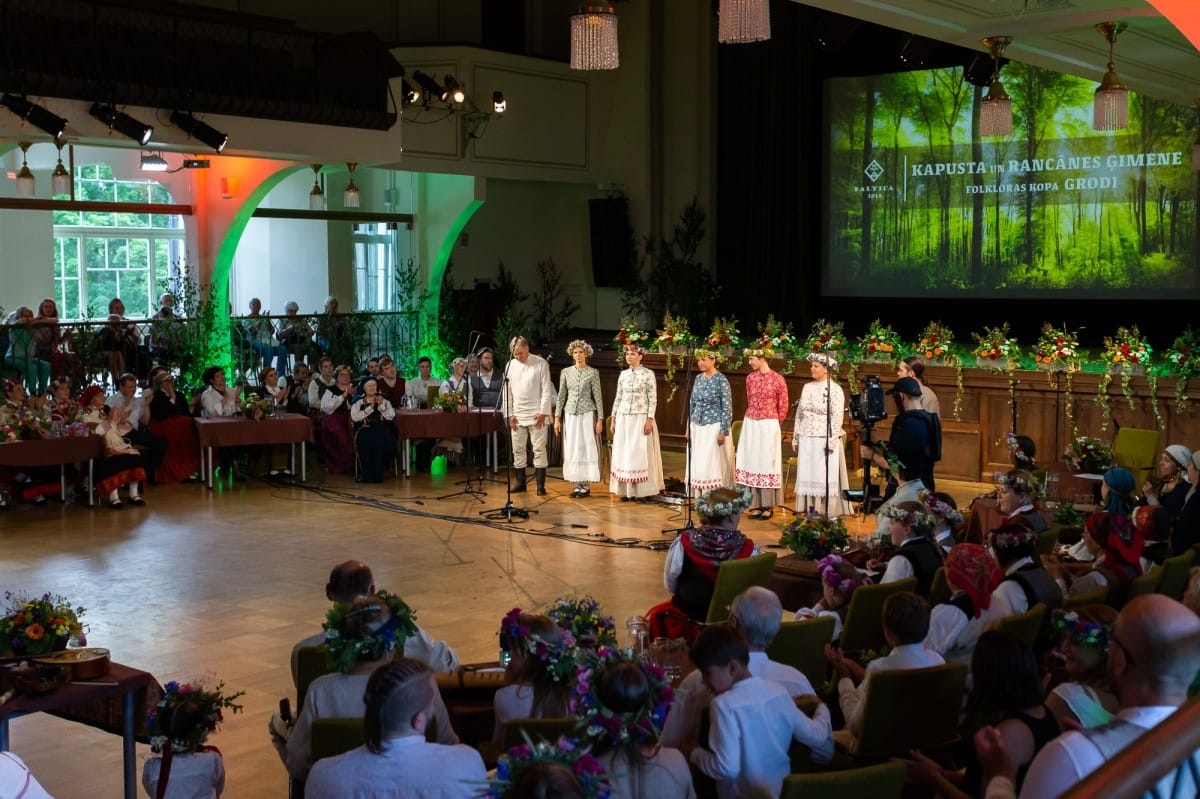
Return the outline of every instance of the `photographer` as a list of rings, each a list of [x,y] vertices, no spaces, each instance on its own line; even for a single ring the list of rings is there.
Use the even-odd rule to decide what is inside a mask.
[[[898,379],[890,392],[894,398],[899,412],[893,423],[887,449],[898,463],[897,473],[892,476],[898,482],[895,491],[876,512],[879,520],[876,535],[887,532],[886,510],[897,502],[916,500],[918,491],[923,488],[934,490],[933,466],[941,457],[941,429],[938,417],[921,409],[921,386],[915,379],[910,377]],[[861,455],[881,468],[890,469],[889,460],[880,446],[862,445]]]

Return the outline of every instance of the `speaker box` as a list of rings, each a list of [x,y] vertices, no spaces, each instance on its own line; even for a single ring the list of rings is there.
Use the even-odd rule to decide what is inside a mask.
[[[594,284],[598,287],[625,287],[636,275],[636,248],[633,231],[629,218],[628,199],[623,197],[589,200],[590,233],[592,269]]]

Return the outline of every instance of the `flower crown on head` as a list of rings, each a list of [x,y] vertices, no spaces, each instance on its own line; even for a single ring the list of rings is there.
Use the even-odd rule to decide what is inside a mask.
[[[1030,469],[1036,468],[1036,459],[1030,456],[1024,452],[1019,443],[1015,434],[1011,430],[1005,436],[1008,445],[1018,463],[1025,464]]]
[[[1050,623],[1053,629],[1068,636],[1075,644],[1088,645],[1098,648],[1102,653],[1107,652],[1111,626],[1097,622],[1081,620],[1076,612],[1057,609],[1052,612]]]
[[[556,682],[566,684],[575,672],[579,658],[574,635],[568,630],[562,629],[562,642],[550,642],[533,632],[529,626],[521,622],[521,616],[525,614],[519,607],[515,607],[503,618],[501,627],[502,643],[511,648],[520,649],[544,664],[546,673]]]
[[[818,562],[818,571],[823,583],[827,584],[843,595],[849,595],[860,583],[855,579],[841,576],[836,569],[836,564],[846,562],[840,555],[827,555]]]
[[[225,683],[219,683],[213,690],[206,690],[200,682],[179,684],[176,680],[167,683],[159,702],[147,713],[147,733],[153,752],[161,752],[168,744],[173,752],[181,753],[190,751],[204,743],[210,733],[215,732],[223,719],[223,708],[237,714],[243,707],[234,701],[246,694],[244,690],[226,696],[221,693]],[[176,730],[173,736],[162,725],[164,711],[170,710],[172,716],[180,707],[191,706],[195,708],[197,720],[194,726],[186,730]]]
[[[1026,546],[1035,546],[1038,540],[1038,533],[1028,528],[1021,528],[1019,531],[1015,529],[1009,529],[1005,531],[997,530],[989,533],[988,539],[993,550],[1008,550]]]
[[[923,489],[918,494],[918,499],[935,517],[939,516],[954,526],[960,525],[964,520],[962,513],[956,508],[938,498],[933,492]]]
[[[774,358],[774,349],[767,343],[760,341],[753,347],[743,349],[743,355],[749,357],[751,356],[769,359]]]
[[[742,486],[739,490],[739,496],[727,502],[710,503],[709,498],[713,492],[707,492],[696,499],[694,508],[698,515],[708,519],[714,519],[725,518],[744,511],[751,505],[752,493],[748,487]]]
[[[572,357],[574,350],[578,348],[583,349],[588,357],[591,357],[594,353],[594,348],[585,340],[581,339],[577,339],[570,342],[566,348],[566,353]]]
[[[886,511],[887,518],[899,522],[904,525],[924,531],[932,530],[935,522],[931,514],[924,510],[912,510],[902,509],[898,505],[894,505]]]
[[[405,640],[416,633],[415,614],[402,599],[381,589],[373,596],[379,603],[355,609],[337,603],[328,611],[324,628],[326,635],[326,643],[333,661],[338,670],[344,673],[357,661],[378,660],[385,654],[403,645]],[[346,635],[346,623],[352,616],[365,612],[382,610],[385,605],[391,614],[386,622],[373,631],[362,637],[350,637]]]
[[[570,702],[570,710],[579,720],[587,735],[593,738],[604,736],[613,745],[631,742],[637,744],[658,740],[674,695],[670,682],[660,666],[636,656],[629,650],[622,651],[609,647],[601,647],[593,658],[578,668]],[[647,701],[632,712],[618,713],[606,707],[597,694],[599,677],[607,668],[622,662],[632,662],[643,672],[648,684]]]
[[[1025,477],[1019,474],[1008,472],[1001,475],[997,478],[997,483],[1016,493],[1027,495],[1032,495],[1036,493],[1037,488],[1035,484]]]
[[[694,349],[693,356],[695,359],[710,358],[717,362],[721,361],[723,357],[721,353],[717,350],[705,347],[701,347]]]
[[[568,767],[584,789],[587,799],[607,799],[612,792],[600,762],[577,742],[564,736],[554,743],[541,740],[518,745],[499,757],[494,776],[489,781],[488,799],[516,799],[515,789],[526,769],[539,762],[552,762]]]
[[[626,353],[635,352],[644,355],[647,353],[647,347],[631,343],[624,345],[623,350]]]

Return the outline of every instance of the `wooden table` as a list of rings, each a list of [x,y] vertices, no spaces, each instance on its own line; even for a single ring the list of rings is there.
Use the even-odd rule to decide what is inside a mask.
[[[161,691],[155,678],[147,672],[113,662],[107,674],[86,682],[68,684],[48,693],[36,695],[20,695],[0,706],[0,750],[9,750],[9,719],[38,712],[45,712],[102,729],[122,736],[124,799],[137,799],[135,735],[140,721],[144,721],[148,708],[158,702]],[[97,789],[95,795],[103,795],[104,791]]]
[[[789,611],[794,611],[804,607],[813,607],[822,597],[823,590],[818,570],[818,561],[804,558],[794,554],[778,556],[770,581],[769,588],[779,596],[782,606]]]
[[[306,443],[312,439],[312,423],[308,415],[285,413],[272,418],[252,420],[243,416],[204,418],[195,418],[199,442],[202,452],[202,463],[208,488],[212,490],[214,466],[213,448],[286,444],[291,445],[291,471],[295,473],[296,461],[295,444],[300,444],[301,481],[306,481]]]
[[[95,460],[105,457],[104,439],[100,435],[68,436],[57,438],[41,438],[0,444],[0,466],[19,469],[58,466],[60,470],[60,492],[63,502],[67,499],[65,472],[66,465],[87,460],[89,482],[88,505],[94,504],[93,468]]]
[[[491,461],[493,473],[498,471],[498,433],[505,428],[504,419],[500,413],[490,408],[473,408],[465,412],[449,413],[435,409],[397,410],[395,417],[397,436],[401,443],[401,454],[405,475],[411,477],[411,461],[408,444],[411,439],[464,438],[488,436],[489,450],[484,457]]]

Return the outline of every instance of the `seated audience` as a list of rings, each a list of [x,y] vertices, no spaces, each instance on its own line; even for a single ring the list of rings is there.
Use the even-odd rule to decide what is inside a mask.
[[[219,689],[207,690],[198,685],[181,685],[176,682],[168,682],[164,694],[148,724],[148,736],[155,756],[147,759],[143,767],[142,785],[152,799],[195,799],[199,797],[219,797],[224,790],[225,774],[221,753],[216,747],[205,745],[210,733],[215,732],[222,719],[223,710],[239,713],[242,706],[234,703],[244,692],[223,696]]]
[[[45,401],[43,397],[30,397],[21,381],[7,379],[0,386],[4,400],[0,405],[0,425],[9,425],[16,429],[21,418],[31,417],[40,421],[33,429],[22,432],[20,436],[26,440],[43,436],[50,425],[50,418],[44,407]],[[47,497],[60,493],[59,470],[55,467],[38,467],[19,470],[5,470],[11,478],[11,491],[14,497],[41,506],[47,505]]]
[[[201,416],[205,418],[231,417],[237,415],[240,411],[239,403],[242,387],[240,383],[233,386],[227,385],[225,372],[219,366],[211,366],[202,373],[202,381],[206,388],[202,393],[200,398]]]
[[[432,362],[428,356],[421,356],[418,361],[418,376],[406,380],[406,390],[410,407],[419,408],[428,407],[428,392],[429,388],[440,389],[442,381],[431,376]]]
[[[952,549],[945,562],[946,578],[952,592],[950,599],[931,608],[929,632],[925,639],[924,645],[947,660],[957,662],[971,662],[976,643],[992,620],[992,615],[987,612],[992,605],[992,594],[1003,576],[999,565],[984,546],[976,544],[959,544]]]
[[[354,443],[360,470],[358,481],[366,483],[382,483],[383,473],[388,463],[393,462],[396,456],[396,441],[395,412],[389,401],[377,391],[377,379],[368,377],[361,385],[361,396],[354,399],[350,407],[350,417],[355,426]]]
[[[310,373],[308,365],[303,363],[297,363],[293,370],[286,410],[290,413],[309,414],[309,389],[311,384]]]
[[[520,718],[560,718],[568,715],[569,683],[574,674],[574,660],[570,650],[574,642],[549,617],[524,613],[517,607],[503,618],[501,629],[501,646],[510,658],[505,668],[509,684],[497,691],[494,697],[495,721],[491,749],[498,753],[502,750],[507,722]]]
[[[1056,580],[1065,597],[1078,596],[1102,588],[1108,588],[1107,603],[1118,608],[1123,604],[1132,580],[1142,574],[1141,557],[1145,544],[1140,531],[1136,529],[1126,516],[1117,513],[1097,512],[1088,516],[1084,524],[1083,541],[1092,559],[1092,567],[1087,571],[1075,577],[1066,569],[1058,558],[1051,556],[1042,557],[1047,571]]]
[[[995,607],[992,619],[1023,613],[1039,603],[1043,603],[1050,609],[1061,607],[1063,603],[1063,592],[1041,563],[1034,558],[1038,541],[1038,533],[1032,530],[1025,521],[1011,518],[989,534],[988,542],[1005,576],[992,594],[992,601]]]
[[[321,404],[325,395],[335,383],[334,363],[328,356],[322,356],[318,362],[318,371],[311,376],[308,385],[308,406],[311,413],[318,413],[321,409]]]
[[[704,774],[716,780],[718,796],[778,796],[785,778],[790,772],[789,746],[793,740],[811,748],[814,762],[828,763],[834,753],[828,707],[820,703],[811,719],[799,709],[788,690],[778,683],[752,675],[749,669],[749,647],[740,632],[729,623],[707,626],[694,641],[691,656],[706,686],[713,694],[708,742],[705,747],[683,746],[690,763]]]
[[[1098,727],[1110,721],[1119,708],[1119,703],[1110,683],[1106,668],[1107,654],[1111,639],[1112,627],[1118,612],[1105,605],[1090,605],[1071,612],[1056,610],[1051,617],[1051,627],[1062,635],[1057,648],[1050,653],[1051,665],[1049,679],[1050,694],[1047,698],[1047,704],[1064,727],[1074,724],[1089,728]]]
[[[405,799],[409,797],[437,796],[443,799],[469,799],[479,796],[487,775],[483,761],[478,752],[463,744],[448,745],[426,741],[426,729],[435,715],[438,689],[432,672],[426,664],[412,658],[402,658],[376,668],[368,680],[361,701],[365,704],[364,745],[340,755],[323,759],[314,764],[305,785],[306,795],[328,799],[355,799],[368,796],[378,799]]]
[[[153,389],[146,389],[138,397],[138,388],[137,377],[129,372],[118,377],[118,391],[106,399],[105,403],[109,408],[124,407],[128,412],[128,422],[129,428],[124,434],[130,443],[142,447],[146,450],[146,465],[150,484],[154,486],[157,482],[156,473],[166,455],[168,444],[166,439],[151,432],[148,428],[151,418],[150,407],[153,397]]]
[[[107,323],[98,333],[98,345],[110,374],[114,388],[118,383],[119,376],[131,371],[136,373],[139,362],[138,353],[141,340],[141,332],[137,325],[129,322],[125,318],[125,306],[119,298],[114,298],[109,301]]]
[[[923,668],[943,664],[944,660],[940,655],[925,648],[923,643],[929,631],[930,609],[927,600],[913,592],[904,591],[891,595],[885,602],[883,612],[883,635],[891,651],[887,656],[870,661],[866,668],[849,659],[839,650],[826,644],[826,654],[836,674],[839,703],[845,719],[845,729],[837,736],[852,752],[863,729],[863,713],[870,690],[871,675],[880,671]]]
[[[38,357],[38,349],[32,324],[34,317],[33,310],[27,306],[21,305],[7,316],[4,323],[7,327],[9,345],[7,351],[3,353],[3,361],[17,370],[30,392],[37,397],[44,394],[51,377],[51,363]]]
[[[289,355],[294,356],[295,364],[306,363],[311,366],[321,354],[313,342],[313,330],[308,319],[298,316],[299,306],[296,302],[290,301],[285,304],[285,319],[279,320],[276,333],[276,337]]]
[[[379,360],[379,368],[380,374],[377,380],[378,391],[390,402],[393,408],[397,410],[407,406],[403,401],[406,391],[404,379],[399,376],[394,360],[388,355],[383,355]]]
[[[326,471],[333,474],[344,474],[352,471],[354,463],[354,443],[352,433],[350,406],[355,389],[351,380],[351,368],[346,365],[339,365],[335,371],[335,383],[323,392],[320,404],[321,415],[321,439]]]
[[[118,489],[123,485],[127,488],[130,505],[143,506],[146,502],[139,496],[139,482],[147,479],[142,456],[138,450],[126,440],[130,429],[129,418],[130,412],[127,406],[110,407],[106,419],[100,422],[94,434],[104,436],[105,457],[94,462],[95,487],[100,494],[106,495],[109,506],[114,509],[120,509],[123,505],[119,497]]]
[[[43,408],[47,412],[52,423],[69,424],[75,421],[79,413],[79,406],[72,394],[72,384],[69,377],[61,377],[51,382]]]
[[[198,474],[200,470],[200,449],[195,426],[187,398],[177,390],[174,376],[170,372],[160,371],[153,379],[154,390],[149,404],[150,418],[149,431],[167,442],[163,459],[158,469],[157,476],[159,483],[168,484],[180,483]]]
[[[754,543],[737,529],[741,516],[751,502],[751,490],[745,487],[715,489],[701,495],[695,502],[695,509],[700,519],[700,526],[681,533],[670,546],[664,567],[664,584],[671,597],[668,601],[652,607],[647,613],[650,623],[650,636],[694,640],[706,618],[720,564],[725,561],[750,557],[756,550]]]
[[[997,507],[1006,518],[1006,523],[1018,523],[1035,533],[1043,532],[1048,526],[1036,503],[1037,487],[1036,481],[1032,473],[1023,469],[1015,469],[1007,472],[999,478],[997,489]]]
[[[1191,450],[1181,444],[1171,444],[1159,454],[1156,466],[1156,474],[1143,485],[1144,505],[1135,510],[1134,522],[1142,532],[1147,543],[1169,541],[1172,523],[1181,511],[1191,487],[1188,476],[1188,468],[1192,455]]]
[[[286,378],[281,377],[277,368],[265,367],[258,373],[259,381],[258,392],[261,396],[270,398],[274,401],[278,413],[283,413],[287,407],[291,390]]]
[[[1200,493],[1196,490],[1200,482],[1200,449],[1193,452],[1187,468],[1188,479],[1191,486],[1186,494],[1184,506],[1177,517],[1171,531],[1170,542],[1171,555],[1176,556],[1182,554],[1195,545],[1200,543]]]
[[[892,543],[899,547],[889,561],[879,583],[889,583],[913,577],[917,579],[916,593],[928,598],[935,572],[942,564],[942,555],[929,536],[934,524],[934,518],[920,501],[906,501],[895,504],[886,511]],[[875,570],[881,565],[877,560],[869,565]]]
[[[837,555],[830,555],[821,559],[818,565],[818,573],[821,578],[822,598],[817,604],[810,608],[802,608],[796,611],[793,619],[798,621],[832,615],[834,619],[833,639],[837,639],[840,635],[852,595],[855,589],[868,581],[865,575],[850,563]]]
[[[246,338],[255,353],[261,357],[263,369],[269,367],[274,356],[276,371],[286,375],[288,350],[284,344],[277,343],[273,324],[268,318],[271,312],[262,310],[261,300],[256,297],[249,300],[249,314],[242,322]]]
[[[934,528],[932,536],[935,545],[940,551],[943,558],[947,556],[956,543],[955,532],[964,520],[963,514],[958,511],[956,502],[952,496],[944,492],[926,492],[919,493],[919,500],[934,519]]]

